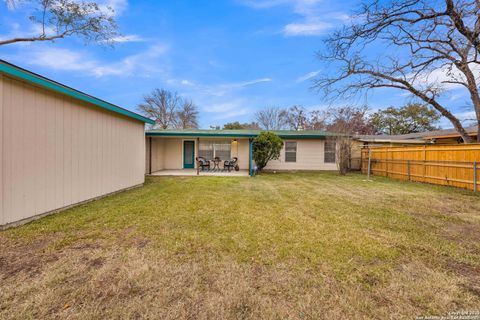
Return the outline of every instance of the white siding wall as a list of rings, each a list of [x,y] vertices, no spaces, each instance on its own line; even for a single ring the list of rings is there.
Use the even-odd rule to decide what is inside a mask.
[[[0,170],[0,224],[7,224],[71,205],[140,184],[144,183],[145,152],[144,123],[99,108],[3,75],[0,81]]]
[[[337,168],[336,163],[324,163],[324,140],[316,139],[304,139],[300,140],[286,140],[289,141],[297,141],[297,149],[296,162],[285,162],[285,151],[282,147],[281,155],[278,160],[271,160],[268,164],[265,170],[336,170]]]

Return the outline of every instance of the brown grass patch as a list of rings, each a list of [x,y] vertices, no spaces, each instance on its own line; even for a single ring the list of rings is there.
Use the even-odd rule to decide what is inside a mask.
[[[463,191],[379,179],[369,183],[361,176],[339,177],[333,174],[304,174],[266,175],[255,178],[170,178],[149,179],[146,186],[88,204],[0,234],[0,318],[5,319],[130,319],[410,319],[420,315],[444,315],[451,311],[479,308],[479,301],[480,253],[478,249],[479,198]]]

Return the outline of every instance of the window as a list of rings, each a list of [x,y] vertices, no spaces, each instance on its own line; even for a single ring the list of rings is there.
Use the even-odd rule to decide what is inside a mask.
[[[199,146],[199,156],[204,158],[208,160],[211,160],[218,156],[222,160],[226,160],[231,158],[231,145],[230,141],[219,140],[217,141],[200,141]]]
[[[324,158],[324,162],[327,163],[335,163],[336,161],[336,146],[335,141],[326,139],[325,143]]]
[[[297,142],[293,141],[286,141],[285,144],[285,162],[296,162],[297,144]]]
[[[199,146],[199,156],[205,158],[206,160],[210,160],[214,158],[214,154],[213,143],[212,143],[208,141],[200,141]]]

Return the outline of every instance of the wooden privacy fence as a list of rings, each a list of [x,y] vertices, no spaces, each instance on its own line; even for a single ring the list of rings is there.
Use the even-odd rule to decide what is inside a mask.
[[[417,146],[395,147],[364,147],[362,150],[362,172],[366,174],[380,175],[396,179],[429,183],[433,184],[453,186],[477,191],[480,186],[480,144],[464,144],[460,145],[433,145]]]

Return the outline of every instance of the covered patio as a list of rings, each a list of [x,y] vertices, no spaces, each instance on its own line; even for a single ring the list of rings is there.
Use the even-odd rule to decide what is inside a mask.
[[[194,175],[211,176],[247,176],[251,174],[252,162],[252,142],[255,134],[251,132],[238,132],[234,130],[229,132],[191,129],[193,130],[152,130],[146,132],[146,174],[155,176],[162,175],[190,176]]]

